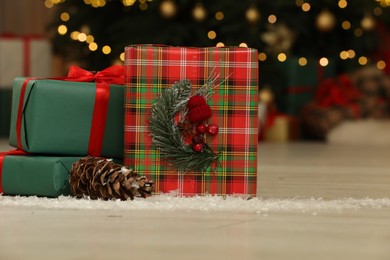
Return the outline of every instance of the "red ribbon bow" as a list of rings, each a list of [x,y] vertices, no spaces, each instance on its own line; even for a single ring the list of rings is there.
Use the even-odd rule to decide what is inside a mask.
[[[112,84],[124,84],[124,67],[120,65],[114,65],[96,73],[95,74],[91,72],[76,66],[70,66],[69,72],[67,76],[64,80],[68,81],[87,82],[104,82]]]
[[[319,106],[326,108],[334,106],[341,107],[349,108],[353,113],[356,118],[360,117],[360,109],[358,105],[360,99],[362,95],[360,90],[354,86],[350,78],[347,75],[343,74],[334,79],[330,79],[323,81],[320,85],[316,94],[315,99]]]
[[[50,78],[56,80],[61,80],[79,82],[96,82],[96,91],[94,107],[90,133],[90,136],[88,150],[88,154],[94,156],[100,156],[104,137],[104,132],[106,121],[109,100],[110,90],[109,84],[124,84],[124,67],[119,65],[114,65],[94,74],[91,72],[75,66],[71,66],[67,78]],[[24,97],[27,84],[31,78],[25,80],[22,86],[20,97],[16,129],[17,134],[18,148],[22,150],[21,134],[22,116]]]

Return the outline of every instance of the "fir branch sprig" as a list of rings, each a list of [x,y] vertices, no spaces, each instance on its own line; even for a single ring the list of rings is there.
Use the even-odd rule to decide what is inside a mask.
[[[200,95],[204,96],[206,100],[211,96],[217,78],[213,73],[202,87],[201,87],[192,94],[190,81],[184,80],[177,82],[170,87],[164,90],[155,100],[151,110],[151,115],[149,119],[149,125],[152,142],[160,152],[160,156],[168,160],[173,167],[177,168],[180,173],[185,173],[190,171],[197,172],[204,172],[213,163],[219,164],[218,160],[220,153],[216,153],[211,149],[209,145],[205,144],[201,153],[193,150],[191,146],[185,143],[179,127],[175,124],[174,119],[177,113],[182,113],[183,119],[188,112],[187,103],[190,97],[194,95]]]

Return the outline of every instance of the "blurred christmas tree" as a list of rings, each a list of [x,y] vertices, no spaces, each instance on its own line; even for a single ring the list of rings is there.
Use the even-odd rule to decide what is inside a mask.
[[[231,0],[216,1],[202,0],[193,1],[187,0],[46,0],[45,4],[48,8],[55,7],[58,13],[52,25],[57,31],[53,38],[54,52],[72,63],[77,62],[82,66],[91,70],[99,70],[112,64],[123,61],[123,50],[126,45],[141,43],[156,43],[185,46],[248,46],[259,50],[259,60],[262,64],[260,85],[277,85],[278,78],[273,75],[275,65],[293,56],[303,58],[301,66],[305,66],[305,60],[325,58],[322,65],[326,67],[328,59],[335,61],[337,70],[341,72],[371,63],[382,69],[386,66],[386,60],[375,59],[385,52],[390,43],[386,28],[390,18],[389,0],[298,0],[294,1],[278,0],[243,0],[239,1]]]

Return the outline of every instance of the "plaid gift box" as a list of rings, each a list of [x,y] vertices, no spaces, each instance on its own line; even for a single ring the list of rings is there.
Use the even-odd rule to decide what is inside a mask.
[[[156,193],[164,193],[174,191],[183,196],[210,194],[245,194],[256,195],[257,159],[257,146],[258,68],[257,54],[256,50],[245,48],[192,48],[146,45],[128,46],[125,51],[125,79],[126,83],[125,98],[125,164],[155,181]],[[218,73],[221,83],[215,90],[208,103],[212,107],[213,115],[209,122],[218,125],[220,130],[218,135],[212,138],[208,137],[206,141],[215,152],[221,150],[220,160],[221,164],[214,173],[210,169],[202,173],[189,172],[182,174],[170,166],[168,162],[160,158],[159,152],[152,144],[148,124],[148,118],[155,98],[160,94],[162,90],[169,87],[175,82],[186,79],[191,81],[192,88],[196,89],[203,85],[212,72]]]

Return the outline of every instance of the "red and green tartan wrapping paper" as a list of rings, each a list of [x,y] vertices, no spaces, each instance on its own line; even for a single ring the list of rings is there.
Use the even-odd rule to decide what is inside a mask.
[[[257,51],[249,48],[192,48],[148,45],[128,46],[125,50],[125,79],[126,83],[125,98],[125,164],[155,181],[156,193],[174,192],[181,196],[186,196],[212,194],[224,195],[229,194],[238,194],[255,195],[257,178],[257,152],[258,132],[257,128],[258,86],[258,68]],[[180,174],[163,159],[160,159],[158,150],[153,146],[149,135],[148,122],[151,107],[157,95],[177,81],[190,79],[193,90],[202,86],[213,71],[219,75],[219,79],[222,83],[218,86],[208,102],[212,109],[213,115],[207,122],[219,125],[219,134],[214,137],[207,137],[206,141],[214,151],[222,151],[220,158],[221,166],[217,168],[215,172],[207,171],[203,173],[191,173]]]

